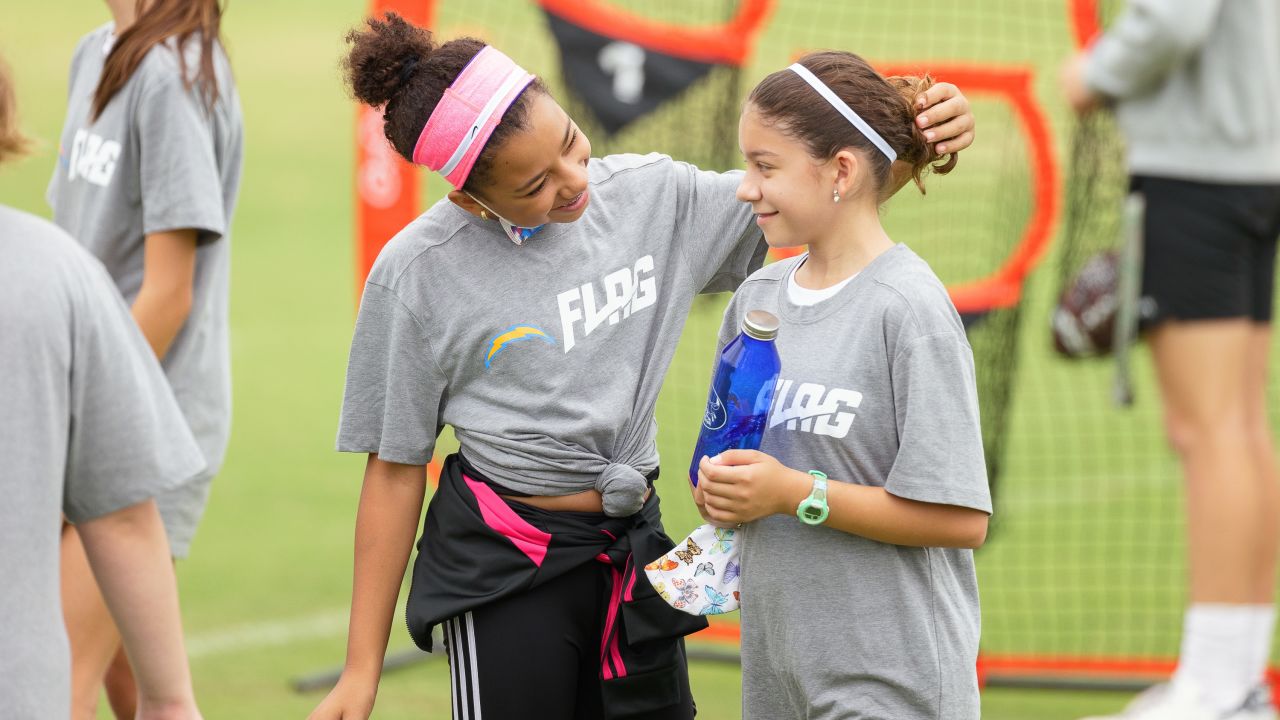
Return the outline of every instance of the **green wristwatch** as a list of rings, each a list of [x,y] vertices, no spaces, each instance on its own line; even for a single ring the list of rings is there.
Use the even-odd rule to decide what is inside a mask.
[[[810,495],[799,504],[796,511],[797,517],[803,522],[810,525],[817,525],[823,523],[828,518],[829,510],[827,499],[827,476],[822,472],[810,469],[809,474],[813,476],[813,487]]]

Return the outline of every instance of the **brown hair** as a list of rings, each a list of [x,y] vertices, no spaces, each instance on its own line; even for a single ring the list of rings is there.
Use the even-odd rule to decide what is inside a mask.
[[[28,141],[19,130],[17,121],[16,94],[8,65],[0,57],[0,164],[11,158],[24,154],[28,147]]]
[[[394,12],[389,12],[382,18],[367,18],[367,29],[350,31],[345,39],[352,46],[342,64],[348,85],[356,99],[370,106],[383,108],[384,133],[398,154],[409,161],[423,128],[445,91],[486,43],[476,38],[464,37],[436,45],[431,32],[410,23]],[[463,188],[472,193],[489,182],[496,150],[512,135],[527,127],[529,109],[535,93],[548,93],[541,79],[536,78],[506,111],[477,160]]]
[[[147,0],[137,0],[137,20],[116,39],[106,60],[101,78],[95,92],[92,107],[92,118],[96,119],[116,93],[122,89],[153,47],[173,37],[177,37],[177,53],[184,86],[188,89],[196,86],[210,109],[217,102],[218,92],[214,62],[214,43],[220,43],[220,23],[222,12],[218,0],[152,0],[144,7]],[[198,33],[201,48],[199,66],[194,80],[188,76],[185,56],[181,49],[189,38]]]
[[[884,78],[861,57],[841,50],[807,54],[799,62],[816,76],[873,128],[911,169],[911,176],[921,192],[925,192],[923,176],[929,169],[945,175],[957,165],[956,153],[935,157],[931,145],[915,122],[915,98],[934,83],[930,76]],[[885,188],[891,177],[891,164],[887,157],[795,72],[785,69],[768,75],[750,94],[747,100],[764,118],[786,134],[804,143],[813,157],[826,161],[845,148],[853,147],[866,151],[879,188]]]

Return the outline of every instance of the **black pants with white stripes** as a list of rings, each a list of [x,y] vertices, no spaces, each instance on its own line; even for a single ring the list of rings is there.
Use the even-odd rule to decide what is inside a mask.
[[[588,563],[545,584],[518,595],[485,605],[442,623],[451,672],[453,720],[601,720],[606,717],[601,694],[600,666],[607,565]],[[647,714],[629,716],[627,720],[691,720],[696,714],[686,673],[681,673],[683,703]]]

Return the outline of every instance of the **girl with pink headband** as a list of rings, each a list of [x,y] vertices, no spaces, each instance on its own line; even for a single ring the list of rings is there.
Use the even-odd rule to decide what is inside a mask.
[[[653,406],[695,295],[732,290],[762,263],[766,248],[750,206],[734,198],[742,172],[709,173],[659,154],[591,158],[589,141],[541,83],[496,49],[468,37],[436,45],[430,33],[390,14],[349,35],[348,79],[358,100],[383,109],[386,136],[402,157],[440,172],[455,189],[388,242],[368,277],[352,343],[337,449],[369,454],[357,519],[355,571],[346,671],[311,718],[366,718],[372,710],[393,615],[426,492],[426,466],[442,426],[451,425],[462,449],[447,459],[425,519],[406,610],[409,632],[421,647],[432,647],[431,630],[439,625],[450,657],[453,718],[612,718],[678,720],[695,716],[681,637],[706,625],[669,607],[636,572],[637,566],[669,550],[653,485],[659,471]],[[971,144],[973,119],[959,90],[945,84],[932,87],[918,99],[938,154],[953,153]],[[911,174],[895,166],[895,188]]]

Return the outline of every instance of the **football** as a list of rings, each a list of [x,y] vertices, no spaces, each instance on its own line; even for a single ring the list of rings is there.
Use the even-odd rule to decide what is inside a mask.
[[[1107,250],[1092,256],[1065,287],[1055,308],[1052,319],[1052,332],[1055,349],[1065,357],[1078,358],[1105,355],[1111,351],[1118,304],[1118,276],[1119,256],[1115,250]]]

